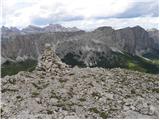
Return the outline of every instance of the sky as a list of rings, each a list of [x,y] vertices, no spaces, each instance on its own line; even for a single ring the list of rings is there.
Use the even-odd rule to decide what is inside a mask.
[[[73,27],[75,26],[81,29],[88,30],[94,29],[101,26],[110,26],[116,29],[126,27],[130,27],[134,26],[139,25],[147,29],[150,28],[158,28],[159,5],[158,0],[1,0],[2,14],[2,21],[0,21],[0,24],[9,27],[13,26],[14,27],[23,28],[29,25],[34,25],[42,27],[51,24],[60,24],[66,27]]]

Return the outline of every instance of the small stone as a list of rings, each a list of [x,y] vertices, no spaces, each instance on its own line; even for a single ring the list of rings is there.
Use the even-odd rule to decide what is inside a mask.
[[[53,98],[51,98],[50,101],[52,104],[57,104],[58,100],[59,99]]]
[[[65,116],[64,119],[78,119],[78,117],[76,116]]]
[[[126,111],[130,109],[128,106],[124,106],[123,109]]]
[[[135,109],[135,107],[134,106],[130,106],[130,109],[134,111]]]
[[[41,99],[39,98],[35,98],[36,102],[39,104],[41,104]]]
[[[113,96],[115,95],[108,93],[104,95],[107,97],[105,98],[109,99],[113,99]]]
[[[149,115],[153,115],[158,113],[155,112],[157,111],[155,107],[151,105],[149,108]]]

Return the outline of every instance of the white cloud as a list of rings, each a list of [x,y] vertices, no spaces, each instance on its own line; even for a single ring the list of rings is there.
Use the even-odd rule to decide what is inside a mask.
[[[86,29],[88,26],[88,29],[101,25],[106,25],[113,26],[117,28],[123,26],[133,25],[136,24],[145,25],[145,26],[150,24],[154,26],[156,24],[155,22],[157,18],[153,18],[149,15],[145,17],[141,18],[142,17],[124,19],[112,18],[112,16],[115,16],[124,12],[133,7],[134,3],[142,2],[146,3],[149,2],[153,2],[157,0],[24,0],[5,0],[2,7],[3,7],[3,25],[8,26],[16,26],[20,28],[32,24],[35,19],[42,18],[45,20],[49,19],[50,22],[57,22],[63,24],[67,26],[72,26],[74,25],[79,26]],[[64,21],[68,17],[81,17],[81,20]],[[94,18],[102,17],[108,17],[108,19],[96,19]],[[33,24],[38,25],[38,22]]]
[[[116,29],[118,29],[126,27],[132,27],[138,25],[139,25],[145,28],[158,28],[158,18],[156,17],[139,17],[135,18],[123,18],[119,19],[115,18],[103,19],[97,20],[93,19],[88,21],[86,20],[81,21],[69,22],[64,22],[63,25],[66,26],[76,26],[82,29],[92,30],[98,27],[103,26],[111,26]]]

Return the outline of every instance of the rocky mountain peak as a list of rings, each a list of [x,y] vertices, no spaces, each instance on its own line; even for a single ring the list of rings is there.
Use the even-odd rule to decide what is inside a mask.
[[[72,32],[79,31],[81,30],[75,27],[65,27],[59,24],[49,24],[48,26],[44,27],[44,30],[48,32],[54,32],[52,31],[57,32]]]
[[[39,57],[39,61],[36,69],[39,71],[43,71],[53,73],[62,72],[60,71],[66,70],[64,69],[68,67],[66,64],[62,63],[59,57],[55,54],[54,49],[51,45],[52,44],[47,44],[49,43],[45,44],[45,48],[44,52],[40,58]]]
[[[20,30],[15,27],[10,27],[10,28],[3,26],[1,27],[1,31],[2,35],[1,33],[2,37],[2,38],[7,39],[11,37],[11,36],[15,37],[13,36],[20,34]]]
[[[81,31],[81,30],[76,27],[72,27],[70,28],[69,26],[68,31],[74,31],[72,32]]]
[[[154,28],[150,28],[152,29],[147,29],[148,32],[153,31],[158,31],[158,29]]]
[[[55,31],[56,32],[61,31],[65,31],[63,30],[67,29],[59,24],[49,24],[48,26],[44,27],[44,30],[50,32]]]
[[[9,28],[8,27],[2,26],[1,28],[2,32],[4,30],[9,30]]]
[[[95,34],[97,31],[97,33],[101,32],[106,34],[107,35],[113,34],[111,33],[115,30],[111,27],[107,26],[103,26],[101,27],[100,27],[94,30]]]
[[[60,27],[63,27],[59,24],[49,24],[48,26]]]
[[[40,27],[34,25],[30,25],[26,28],[38,29],[40,29]]]
[[[138,25],[134,27],[132,27],[133,30],[138,31],[145,31],[145,29]]]
[[[37,26],[31,25],[30,25],[28,26],[27,27],[22,29],[22,32],[28,33],[32,33],[41,31],[43,29]]]
[[[18,28],[14,27],[10,27],[10,30],[14,32],[20,32],[20,30]]]
[[[20,32],[20,30],[18,28],[14,27],[10,27],[10,28],[3,26],[1,28],[2,33],[3,32]]]
[[[95,31],[99,30],[100,31],[113,30],[113,28],[109,26],[104,26],[100,27],[99,26],[96,30],[95,28]]]

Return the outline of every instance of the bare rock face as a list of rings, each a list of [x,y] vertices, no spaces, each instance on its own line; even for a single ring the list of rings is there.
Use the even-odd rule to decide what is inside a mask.
[[[21,34],[29,34],[42,33],[43,31],[43,29],[39,27],[31,25],[27,26],[26,28],[24,28],[21,30]]]
[[[77,68],[79,67],[69,68],[68,66],[61,62],[54,52],[54,50],[49,43],[45,47],[44,53],[40,59],[36,69],[32,72],[20,72],[16,75],[11,76],[7,76],[1,79],[1,118],[34,119],[55,119],[53,118],[65,119],[63,118],[70,119],[74,118],[77,119],[94,119],[119,118],[123,119],[128,118],[141,118],[145,119],[150,118],[154,118],[158,119],[159,107],[159,80],[158,75],[147,74],[118,68],[113,69],[93,68]]]
[[[149,35],[153,40],[153,45],[154,43],[153,47],[157,49],[159,49],[159,30],[155,29],[151,29],[147,31]]]
[[[75,28],[66,28],[60,25],[56,24],[57,25],[51,24],[43,28],[44,29],[34,26],[28,26],[25,30],[26,33],[35,33],[33,34],[27,34],[23,35],[19,33],[19,34],[14,35],[14,37],[9,37],[9,38],[3,37],[4,36],[3,34],[10,32],[9,31],[13,32],[13,29],[12,31],[8,28],[3,27],[3,31],[7,31],[2,33],[2,57],[6,59],[10,58],[11,59],[16,61],[16,57],[21,56],[19,57],[24,57],[24,55],[31,59],[33,58],[36,59],[38,58],[39,54],[41,54],[44,47],[43,45],[46,43],[55,44],[57,45],[56,53],[61,59],[65,59],[65,57],[69,55],[69,58],[73,58],[70,55],[71,54],[74,56],[78,56],[78,62],[85,64],[86,66],[90,66],[90,64],[97,66],[99,65],[93,63],[98,61],[102,56],[103,59],[106,55],[110,55],[106,58],[111,57],[110,51],[112,50],[110,48],[110,47],[115,48],[120,51],[123,51],[128,53],[132,55],[142,55],[148,53],[152,53],[152,54],[158,51],[159,51],[158,42],[158,31],[151,32],[147,31],[141,27],[140,26],[130,27],[125,28],[116,30],[110,27],[101,27],[91,32],[85,32]],[[99,54],[103,55],[99,57]],[[93,60],[87,60],[89,59],[95,59]],[[109,48],[110,50],[105,50]],[[8,37],[9,35],[7,34],[7,36]]]

